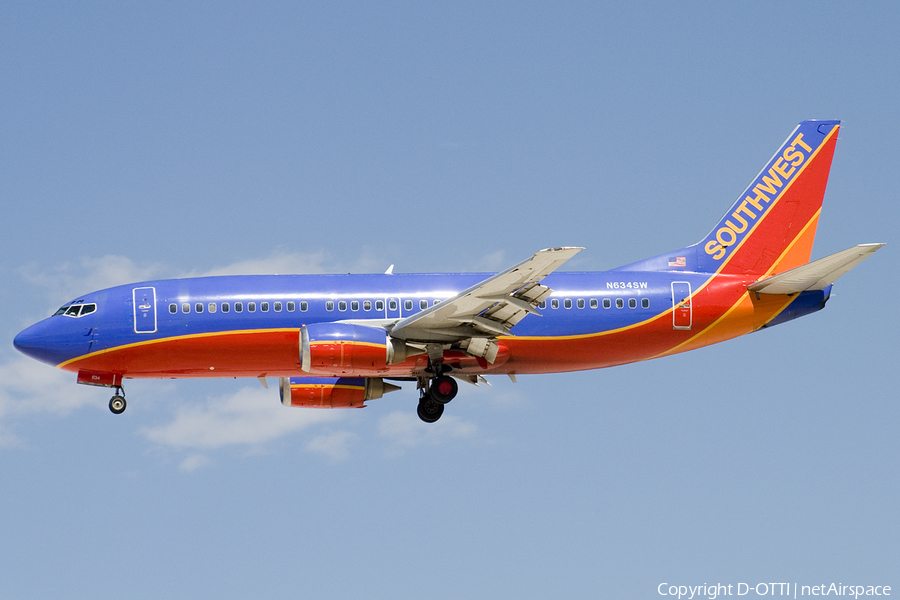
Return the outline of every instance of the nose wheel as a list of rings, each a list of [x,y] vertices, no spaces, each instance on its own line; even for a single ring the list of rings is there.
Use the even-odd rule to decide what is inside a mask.
[[[120,414],[124,412],[127,406],[126,400],[124,395],[124,391],[121,387],[117,389],[116,394],[110,399],[109,406],[110,411],[115,414]]]

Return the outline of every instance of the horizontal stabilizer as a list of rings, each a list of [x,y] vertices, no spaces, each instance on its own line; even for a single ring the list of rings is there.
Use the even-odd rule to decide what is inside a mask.
[[[747,287],[751,291],[767,294],[790,294],[813,290],[822,290],[830,285],[884,245],[880,243],[862,244],[754,283]]]

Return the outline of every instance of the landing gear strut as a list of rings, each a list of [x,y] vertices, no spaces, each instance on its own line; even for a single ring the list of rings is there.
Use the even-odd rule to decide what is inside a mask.
[[[116,387],[116,394],[110,399],[109,406],[110,411],[115,414],[120,414],[124,412],[127,405],[124,393],[124,389],[121,387]]]

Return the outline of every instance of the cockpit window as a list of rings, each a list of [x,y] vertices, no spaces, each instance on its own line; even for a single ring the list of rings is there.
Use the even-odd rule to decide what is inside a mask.
[[[76,304],[65,305],[56,311],[53,316],[63,315],[75,318],[81,317],[87,315],[96,311],[97,305],[93,303],[83,304],[76,303]]]

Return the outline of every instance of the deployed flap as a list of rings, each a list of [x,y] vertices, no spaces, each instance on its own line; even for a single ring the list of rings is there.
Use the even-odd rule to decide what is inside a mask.
[[[556,248],[541,250],[528,259],[463,291],[455,296],[400,321],[391,331],[391,337],[406,340],[433,342],[449,342],[475,337],[491,337],[510,334],[510,329],[529,313],[539,314],[536,307],[553,291],[539,283],[544,278],[583,248]]]
[[[750,291],[767,294],[789,294],[812,290],[822,290],[830,285],[884,245],[879,243],[859,245],[774,276],[758,281],[748,286]]]

